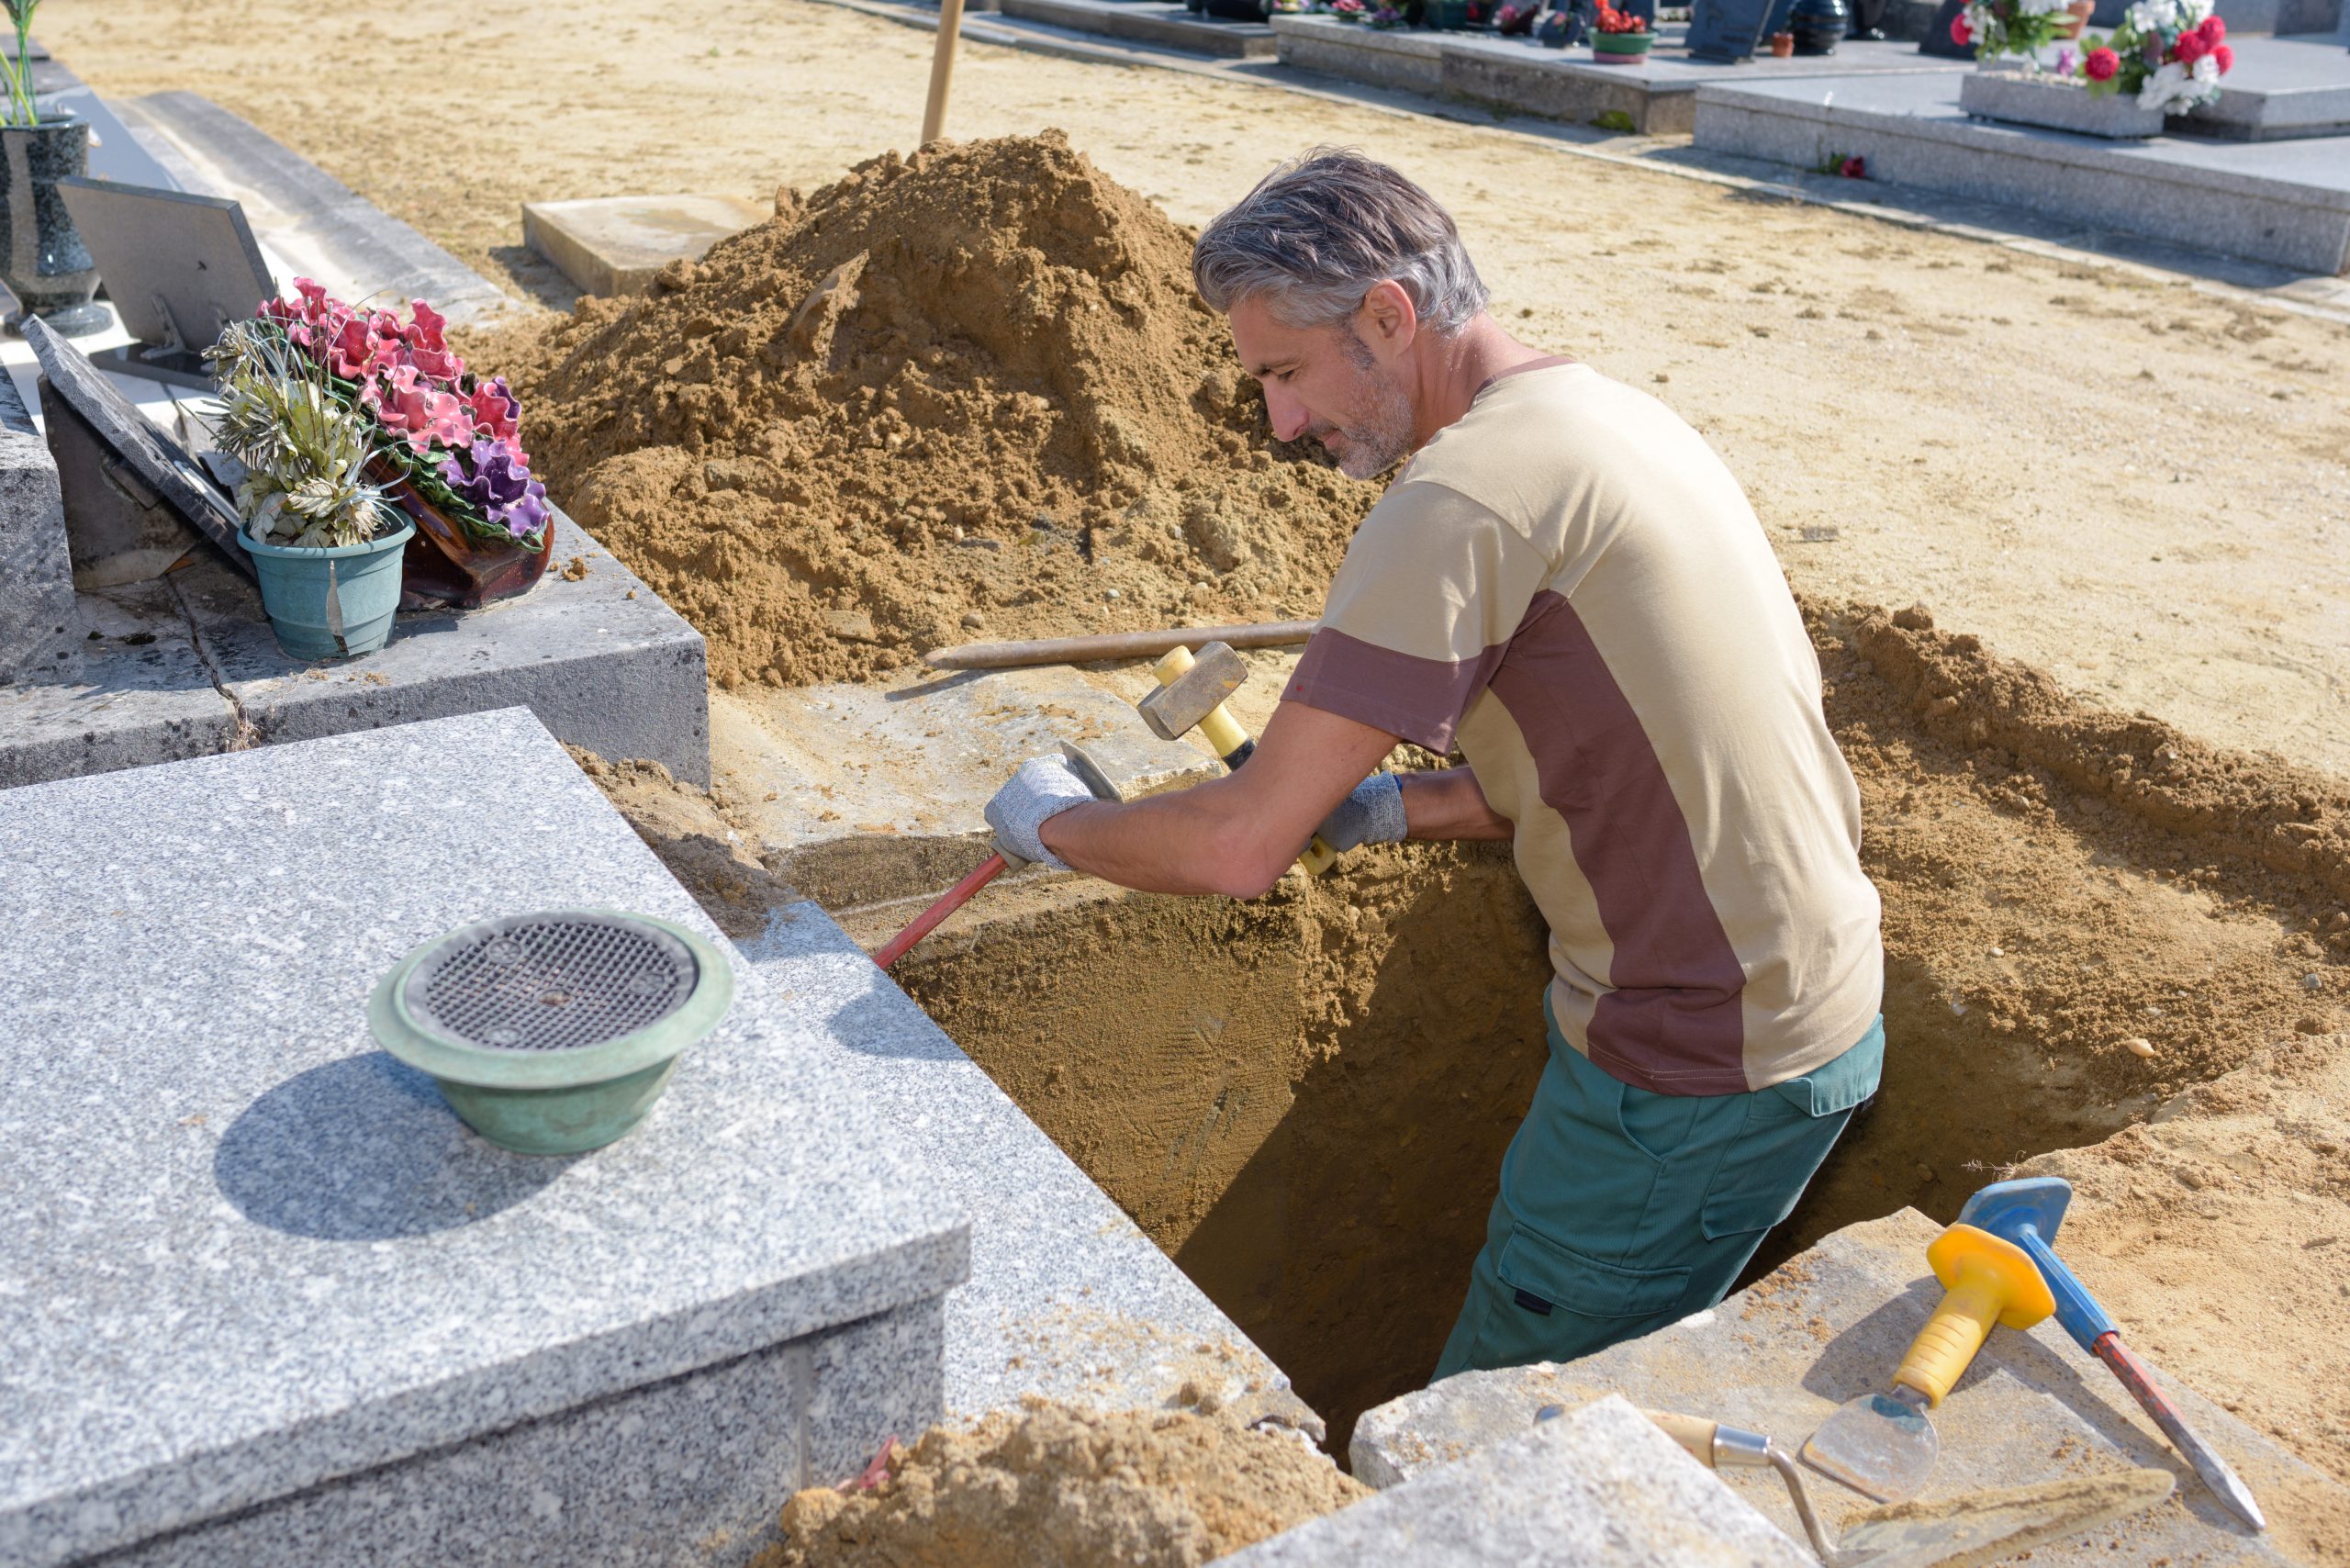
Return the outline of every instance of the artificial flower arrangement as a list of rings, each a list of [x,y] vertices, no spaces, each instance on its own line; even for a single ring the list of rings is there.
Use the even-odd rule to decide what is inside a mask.
[[[2063,39],[2078,36],[2086,12],[2076,12],[2073,0],[1971,0],[1950,23],[1952,39],[1962,48],[1974,47],[1978,60],[2009,53],[2033,59],[2042,49]]]
[[[239,492],[239,506],[256,539],[283,543],[351,543],[371,537],[399,489],[407,487],[479,544],[540,550],[546,542],[553,510],[519,440],[519,403],[502,376],[480,381],[446,344],[445,319],[419,299],[406,321],[395,310],[363,310],[334,298],[313,280],[296,281],[298,301],[266,300],[252,319],[233,324],[206,356],[223,394],[222,445],[253,471]]]
[[[2141,0],[2131,6],[2122,22],[2107,39],[2089,38],[2089,47],[2072,72],[2097,96],[2133,92],[2141,108],[2179,112],[2216,99],[2221,94],[2220,80],[2232,68],[2233,51],[2226,39],[2226,23],[2212,8],[2212,0]]]
[[[1309,0],[1267,0],[1270,14],[1297,15],[1306,13],[1309,9]]]
[[[1341,23],[1359,23],[1364,20],[1369,11],[1363,0],[1332,0],[1329,9],[1331,14]]]
[[[1394,6],[1382,4],[1372,10],[1365,19],[1365,25],[1376,29],[1391,29],[1403,25],[1404,21],[1404,13]]]
[[[1597,0],[1596,30],[1601,33],[1619,35],[1641,34],[1649,30],[1647,20],[1639,15],[1616,9],[1606,0]]]

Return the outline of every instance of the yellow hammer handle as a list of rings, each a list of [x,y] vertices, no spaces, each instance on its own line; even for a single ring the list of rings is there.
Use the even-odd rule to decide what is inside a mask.
[[[1980,1350],[2006,1303],[2000,1282],[1986,1271],[1968,1271],[1948,1290],[1925,1327],[1917,1335],[1895,1378],[1926,1394],[1932,1406],[1939,1406]]]
[[[1219,757],[1228,756],[1250,740],[1246,731],[1230,714],[1225,703],[1219,703],[1201,721],[1199,728]],[[1190,648],[1179,645],[1164,655],[1154,667],[1154,677],[1162,687],[1171,683],[1191,668],[1195,659]],[[1316,833],[1297,863],[1312,876],[1326,874],[1337,859],[1337,853]]]

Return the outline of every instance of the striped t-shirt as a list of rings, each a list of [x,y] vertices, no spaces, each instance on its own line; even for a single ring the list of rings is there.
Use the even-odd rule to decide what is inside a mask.
[[[1492,806],[1514,823],[1516,864],[1550,926],[1551,1010],[1566,1039],[1620,1081],[1658,1092],[1700,1096],[1755,1090],[1812,1071],[1860,1040],[1880,1008],[1879,897],[1861,868],[1858,790],[1824,721],[1818,661],[1760,524],[1733,476],[1697,433],[1662,403],[1580,364],[1551,361],[1496,377],[1418,454],[1358,530],[1285,697],[1466,758]]]

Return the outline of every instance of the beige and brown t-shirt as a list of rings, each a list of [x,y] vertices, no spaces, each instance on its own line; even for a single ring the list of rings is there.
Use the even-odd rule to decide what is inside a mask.
[[[1618,1080],[1658,1092],[1694,1095],[1746,1092],[1810,1072],[1861,1039],[1881,1005],[1879,896],[1861,868],[1858,790],[1823,719],[1818,662],[1761,526],[1733,476],[1698,434],[1663,405],[1582,364],[1550,362],[1496,378],[1418,454],[1358,530],[1286,697],[1466,758],[1494,808],[1514,823],[1516,863],[1550,926],[1552,1013],[1568,1040]]]

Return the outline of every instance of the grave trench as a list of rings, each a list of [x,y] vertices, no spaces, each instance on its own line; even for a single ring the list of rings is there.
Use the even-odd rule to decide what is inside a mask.
[[[1506,1148],[1543,1063],[1544,929],[1502,846],[1411,846],[1361,857],[1320,882],[1289,878],[1265,899],[1246,903],[1129,893],[1080,879],[1029,877],[1002,884],[900,963],[893,977],[1269,1355],[1328,1423],[1337,1454],[1360,1412],[1424,1385],[1457,1310]],[[1914,1205],[1940,1222],[2005,1167],[2043,1152],[2094,1143],[2337,1005],[2342,972],[2327,967],[2325,998],[2303,989],[2311,945],[2288,931],[2333,906],[2331,891],[2121,812],[1993,748],[1939,742],[1918,719],[1931,698],[1896,690],[1819,624],[1831,716],[1863,789],[1867,868],[1886,897],[1887,1070],[1879,1096],[1856,1120],[1794,1215],[1766,1239],[1750,1280],[1840,1227]],[[874,886],[807,859],[782,867],[870,948],[922,907],[928,894],[871,902]],[[2152,1062],[2121,1048],[2135,1034],[2163,1042]],[[2199,966],[2222,978],[2190,1001]]]

